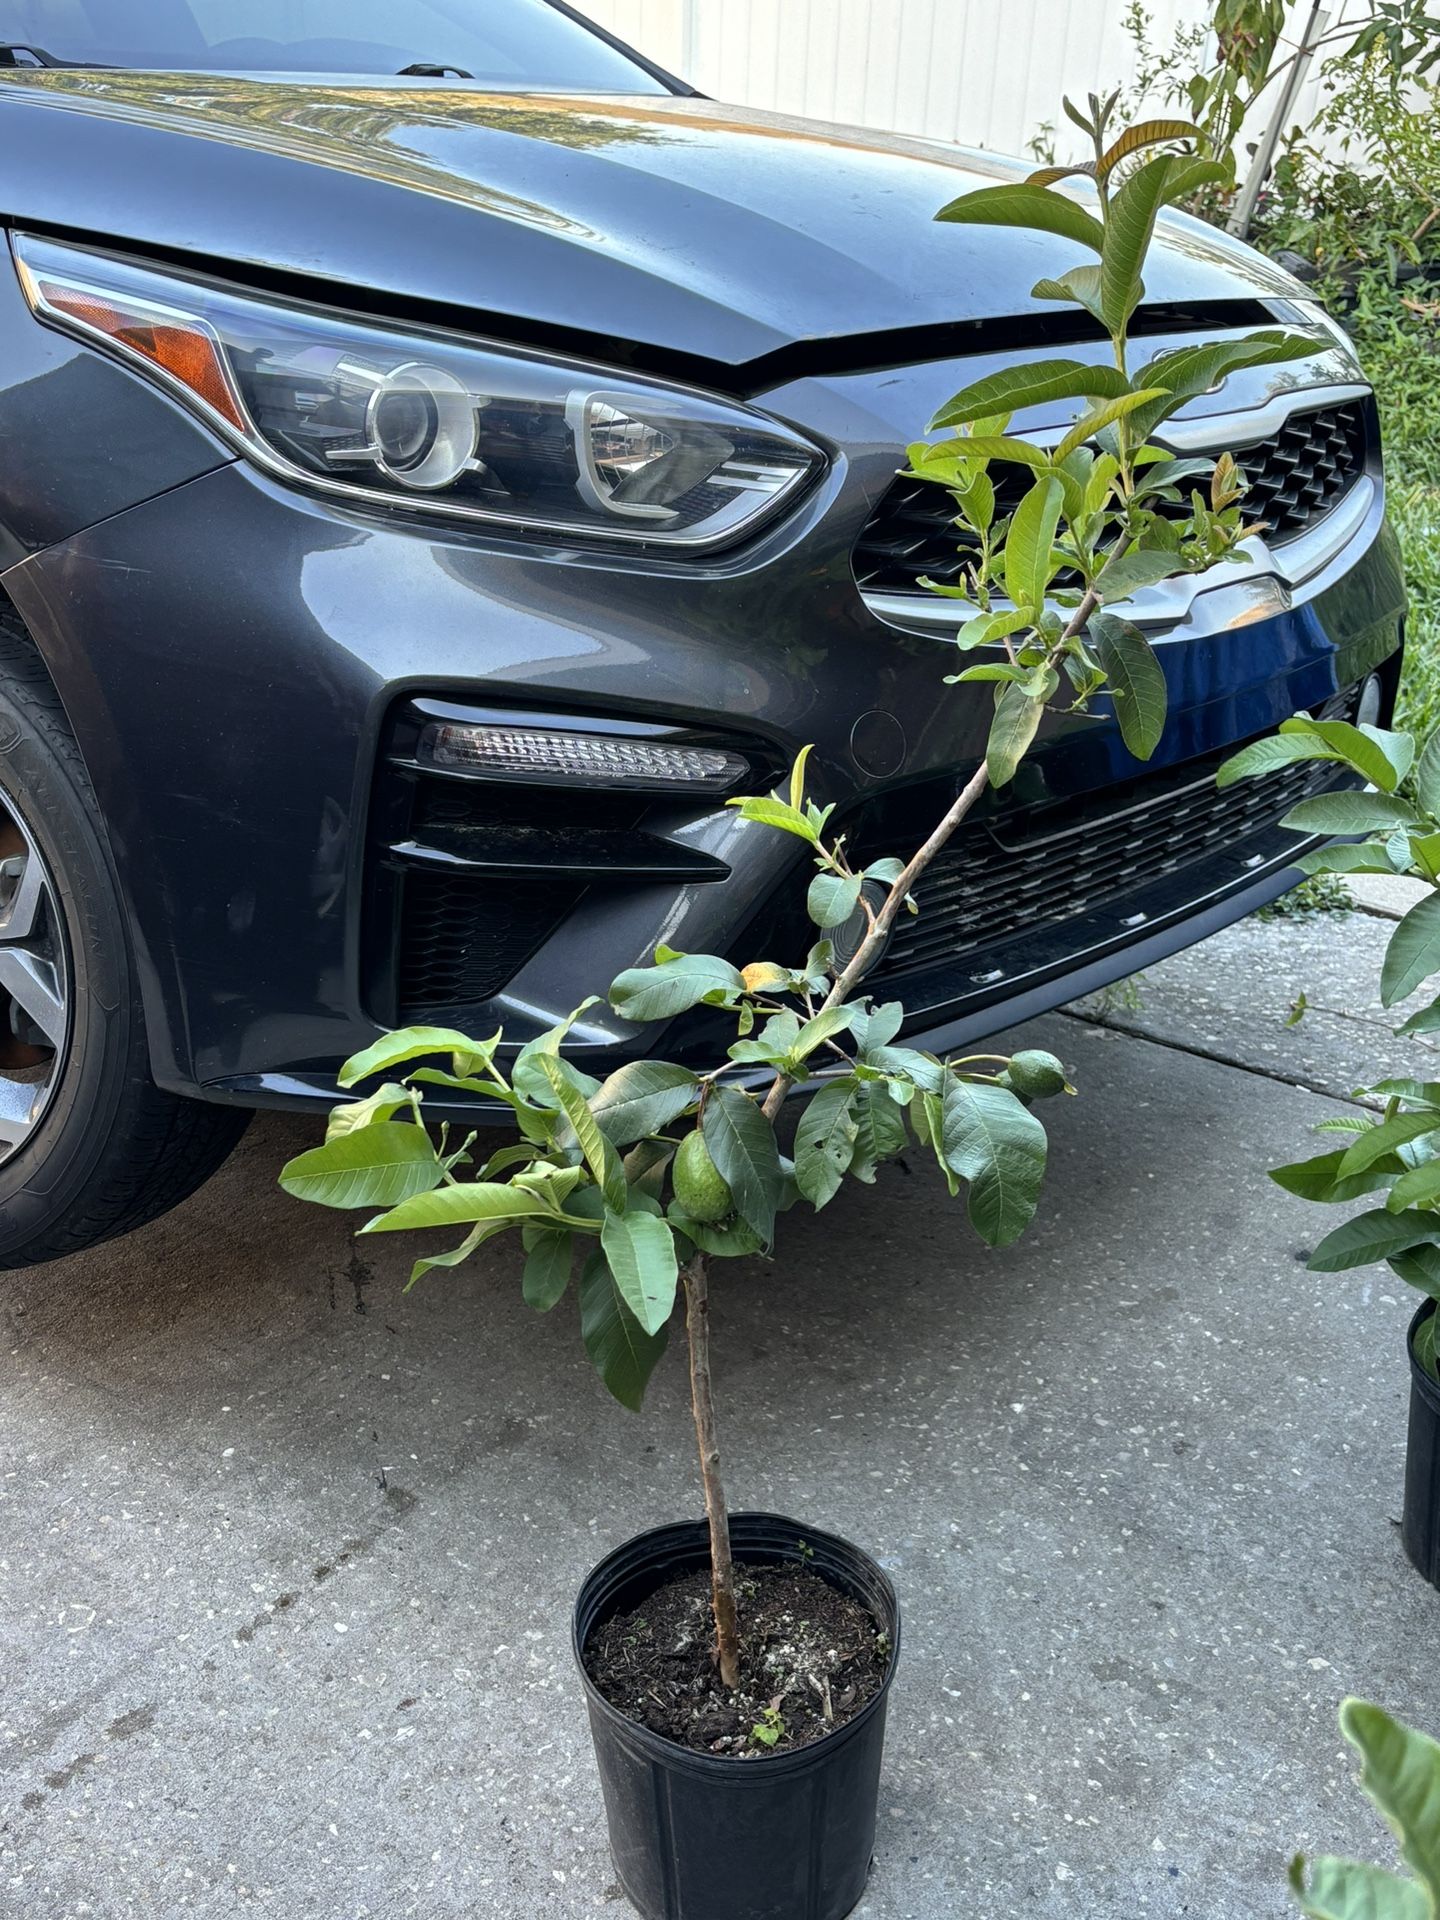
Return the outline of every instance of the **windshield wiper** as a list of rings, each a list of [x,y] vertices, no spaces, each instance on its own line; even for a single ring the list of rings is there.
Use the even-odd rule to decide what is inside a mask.
[[[61,62],[40,48],[23,43],[0,43],[0,66],[16,67],[30,63],[43,68],[52,68],[60,66]],[[23,62],[16,56],[28,53],[31,62]]]
[[[435,78],[454,77],[464,80],[474,80],[474,74],[457,66],[422,62],[417,61],[399,70],[397,77],[418,77]]]
[[[0,68],[22,69],[28,67],[58,70],[70,68],[99,68],[101,63],[63,60],[36,46],[26,43],[0,43]],[[17,55],[29,55],[29,60],[21,60]]]

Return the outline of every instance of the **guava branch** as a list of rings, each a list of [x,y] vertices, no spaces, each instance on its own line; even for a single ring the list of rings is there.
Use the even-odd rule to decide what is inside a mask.
[[[819,1011],[846,1003],[878,958],[910,893],[990,785],[988,762],[984,757],[946,813],[891,886],[885,900],[871,918],[868,931],[847,966],[839,974]],[[1051,666],[1060,658],[1065,643],[1082,631],[1100,601],[1093,588],[1087,590],[1049,656]],[[773,1123],[795,1082],[778,1073],[766,1096],[763,1111]]]

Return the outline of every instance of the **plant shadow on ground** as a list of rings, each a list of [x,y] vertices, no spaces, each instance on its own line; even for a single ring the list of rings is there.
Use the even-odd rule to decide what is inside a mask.
[[[316,1123],[286,1115],[261,1115],[229,1164],[182,1208],[140,1232],[83,1256],[11,1277],[6,1314],[13,1345],[42,1344],[48,1368],[114,1390],[117,1381],[145,1396],[147,1416],[168,1388],[190,1397],[211,1381],[239,1393],[251,1364],[281,1347],[357,1376],[399,1354],[420,1371],[431,1339],[464,1342],[472,1356],[476,1404],[510,1400],[509,1380],[543,1370],[568,1383],[599,1431],[624,1443],[631,1424],[601,1393],[572,1334],[573,1293],[549,1316],[534,1315],[520,1300],[517,1252],[503,1239],[456,1274],[430,1274],[404,1293],[415,1248],[408,1237],[355,1241],[360,1215],[302,1207],[274,1186],[274,1168],[316,1138]],[[1105,1046],[1078,1027],[1060,1037],[1079,1061],[1080,1097],[1050,1108],[1056,1173],[1029,1239],[1002,1254],[987,1250],[971,1235],[932,1162],[917,1152],[882,1171],[876,1192],[846,1187],[821,1217],[798,1211],[789,1217],[778,1258],[734,1261],[717,1291],[716,1314],[730,1324],[718,1363],[722,1372],[771,1371],[782,1402],[807,1324],[807,1372],[842,1394],[863,1385],[862,1352],[896,1370],[943,1353],[963,1368],[981,1346],[1022,1362],[1034,1313],[1064,1303],[1067,1265],[1055,1253],[1103,1224],[1107,1184],[1117,1178],[1111,1143],[1083,1083]],[[1207,1154],[1224,1143],[1203,1100],[1178,1106],[1144,1143],[1147,1172],[1158,1188],[1186,1179],[1201,1132]],[[683,1403],[679,1328],[656,1382],[655,1410],[669,1427]],[[1131,1248],[1137,1261],[1164,1259],[1164,1236],[1156,1222],[1153,1247]],[[248,1223],[243,1237],[228,1229],[239,1218]]]

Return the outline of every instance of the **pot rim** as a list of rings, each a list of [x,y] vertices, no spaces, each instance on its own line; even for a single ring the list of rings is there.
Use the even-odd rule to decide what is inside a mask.
[[[731,1781],[817,1765],[821,1758],[858,1735],[884,1706],[899,1663],[902,1627],[898,1597],[888,1575],[871,1554],[841,1536],[774,1513],[745,1511],[730,1515],[731,1529],[753,1521],[787,1530],[797,1539],[819,1543],[865,1562],[888,1603],[893,1623],[890,1657],[880,1688],[859,1712],[842,1727],[796,1750],[739,1759],[733,1756],[700,1753],[646,1727],[619,1710],[597,1689],[586,1668],[579,1624],[580,1599],[591,1582],[616,1561],[653,1542],[674,1541],[677,1535],[699,1533],[708,1548],[708,1520],[673,1522],[646,1529],[619,1544],[586,1573],[571,1611],[571,1649],[591,1709],[618,1731],[665,1758],[666,1763]],[[763,1559],[794,1558],[799,1565],[805,1562],[776,1548],[766,1548]],[[745,1561],[745,1542],[731,1539],[735,1561]]]

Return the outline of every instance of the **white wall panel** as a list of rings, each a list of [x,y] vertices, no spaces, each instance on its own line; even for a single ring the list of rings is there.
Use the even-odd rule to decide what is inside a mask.
[[[1061,153],[1073,154],[1079,141],[1060,114],[1061,95],[1104,90],[1134,79],[1134,48],[1122,26],[1123,0],[576,0],[593,18],[718,99],[818,118],[891,129],[1008,152],[1020,151],[1045,122],[1057,123]],[[1163,47],[1178,27],[1207,17],[1206,0],[1149,0],[1153,42]],[[1313,77],[1300,96],[1294,118],[1308,124],[1320,97]],[[1329,0],[1332,18],[1353,18],[1367,11],[1367,0]],[[1294,12],[1297,30],[1308,8],[1298,0]]]
[[[725,100],[849,123],[894,129],[1009,151],[1022,146],[1044,121],[1057,121],[1062,91],[1084,92],[1130,79],[1133,52],[1120,24],[1120,0],[579,0],[584,11],[708,93]],[[1163,40],[1179,19],[1194,17],[1197,0],[1153,0],[1157,39]]]

